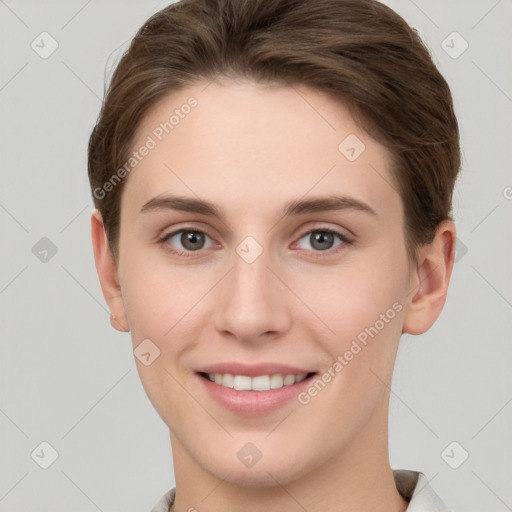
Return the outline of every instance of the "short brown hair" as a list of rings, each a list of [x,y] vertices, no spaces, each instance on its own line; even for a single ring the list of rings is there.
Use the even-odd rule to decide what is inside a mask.
[[[88,172],[95,206],[102,214],[111,250],[116,260],[120,223],[120,203],[124,180],[98,198],[97,192],[127,160],[136,130],[148,110],[166,96],[202,80],[213,80],[218,76],[246,78],[261,83],[281,85],[302,84],[327,93],[348,107],[365,131],[389,150],[392,157],[394,182],[405,206],[405,236],[409,253],[413,258],[417,247],[431,241],[440,222],[450,218],[453,189],[461,163],[458,126],[449,86],[434,64],[429,52],[416,32],[394,11],[376,0],[182,0],[166,7],[149,18],[137,33],[115,69],[96,125],[90,137],[88,151]]]

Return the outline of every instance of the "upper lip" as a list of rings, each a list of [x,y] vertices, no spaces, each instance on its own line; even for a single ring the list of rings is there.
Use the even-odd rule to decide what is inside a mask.
[[[223,362],[205,366],[197,369],[197,373],[218,374],[227,374],[248,376],[252,377],[262,375],[270,375],[275,374],[290,375],[288,374],[298,375],[312,373],[311,369],[306,369],[288,365],[268,362],[269,363],[250,364],[234,362]]]

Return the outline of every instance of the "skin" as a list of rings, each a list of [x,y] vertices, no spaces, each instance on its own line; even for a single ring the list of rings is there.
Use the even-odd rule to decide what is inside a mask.
[[[198,510],[229,511],[401,511],[408,506],[396,490],[388,455],[388,405],[393,367],[401,333],[420,334],[429,329],[443,308],[453,264],[455,227],[452,221],[442,222],[432,243],[419,249],[417,264],[407,259],[402,202],[393,185],[388,151],[362,131],[345,107],[322,92],[305,87],[265,87],[248,81],[228,81],[196,84],[170,96],[152,108],[138,128],[133,147],[140,147],[152,130],[193,95],[199,103],[129,174],[122,197],[119,261],[115,262],[108,246],[100,213],[96,211],[91,220],[95,261],[104,296],[115,318],[111,322],[116,329],[131,333],[134,349],[147,337],[160,349],[160,355],[149,367],[135,359],[146,394],[170,430],[177,491],[175,511]],[[249,418],[228,411],[209,397],[193,372],[201,365],[234,360],[250,363],[273,361],[325,372],[364,328],[373,325],[397,300],[402,308],[307,406],[294,399],[275,412]],[[376,215],[359,210],[325,211],[283,218],[281,211],[287,201],[336,194],[349,196],[370,205]],[[169,193],[211,201],[224,213],[224,221],[200,214],[166,210],[139,212],[148,200]],[[206,232],[204,246],[187,257],[170,253],[165,247],[186,251],[177,235],[162,244],[157,240],[182,228]],[[263,253],[250,265],[237,254],[236,247],[249,235],[263,247]],[[352,163],[337,148],[348,134],[355,134],[367,147]],[[335,237],[325,250],[317,249],[311,236],[325,228],[352,237],[349,244]],[[236,453],[249,441],[263,454],[251,469],[240,462]]]

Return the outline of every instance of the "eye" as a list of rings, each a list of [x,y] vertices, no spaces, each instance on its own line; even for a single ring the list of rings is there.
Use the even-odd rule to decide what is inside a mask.
[[[215,246],[213,240],[204,232],[200,230],[184,228],[166,235],[159,240],[166,250],[179,256],[190,257],[204,249],[207,249]],[[327,252],[332,253],[342,249],[343,245],[352,243],[350,239],[342,233],[326,228],[319,228],[306,233],[301,237],[297,243],[299,248],[312,251],[315,256],[320,257],[318,253]],[[312,248],[304,247],[302,240]],[[337,238],[339,242],[335,244]]]
[[[300,247],[318,252],[322,252],[330,250],[351,242],[345,235],[336,231],[329,229],[324,229],[320,228],[308,232],[302,236],[298,243],[302,240],[306,240],[306,243],[310,243],[311,249],[304,247]],[[333,245],[337,237],[340,241],[337,245]]]
[[[191,252],[195,252],[214,246],[212,239],[205,233],[199,230],[183,229],[167,235],[161,239],[162,244],[170,251],[174,253],[187,256]],[[206,239],[210,240],[210,244],[205,246]],[[176,249],[176,244],[179,247]]]

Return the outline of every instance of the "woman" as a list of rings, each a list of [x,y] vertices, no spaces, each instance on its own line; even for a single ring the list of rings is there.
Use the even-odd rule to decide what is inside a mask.
[[[153,15],[139,31],[116,69],[89,144],[89,177],[96,208],[91,221],[96,266],[114,329],[131,333],[138,370],[146,393],[170,431],[176,486],[161,498],[152,511],[360,511],[447,510],[422,473],[389,467],[387,417],[394,361],[402,333],[421,334],[431,327],[443,308],[454,259],[455,226],[450,216],[452,192],[460,165],[459,132],[449,89],[416,33],[394,11],[374,0],[182,0]]]

